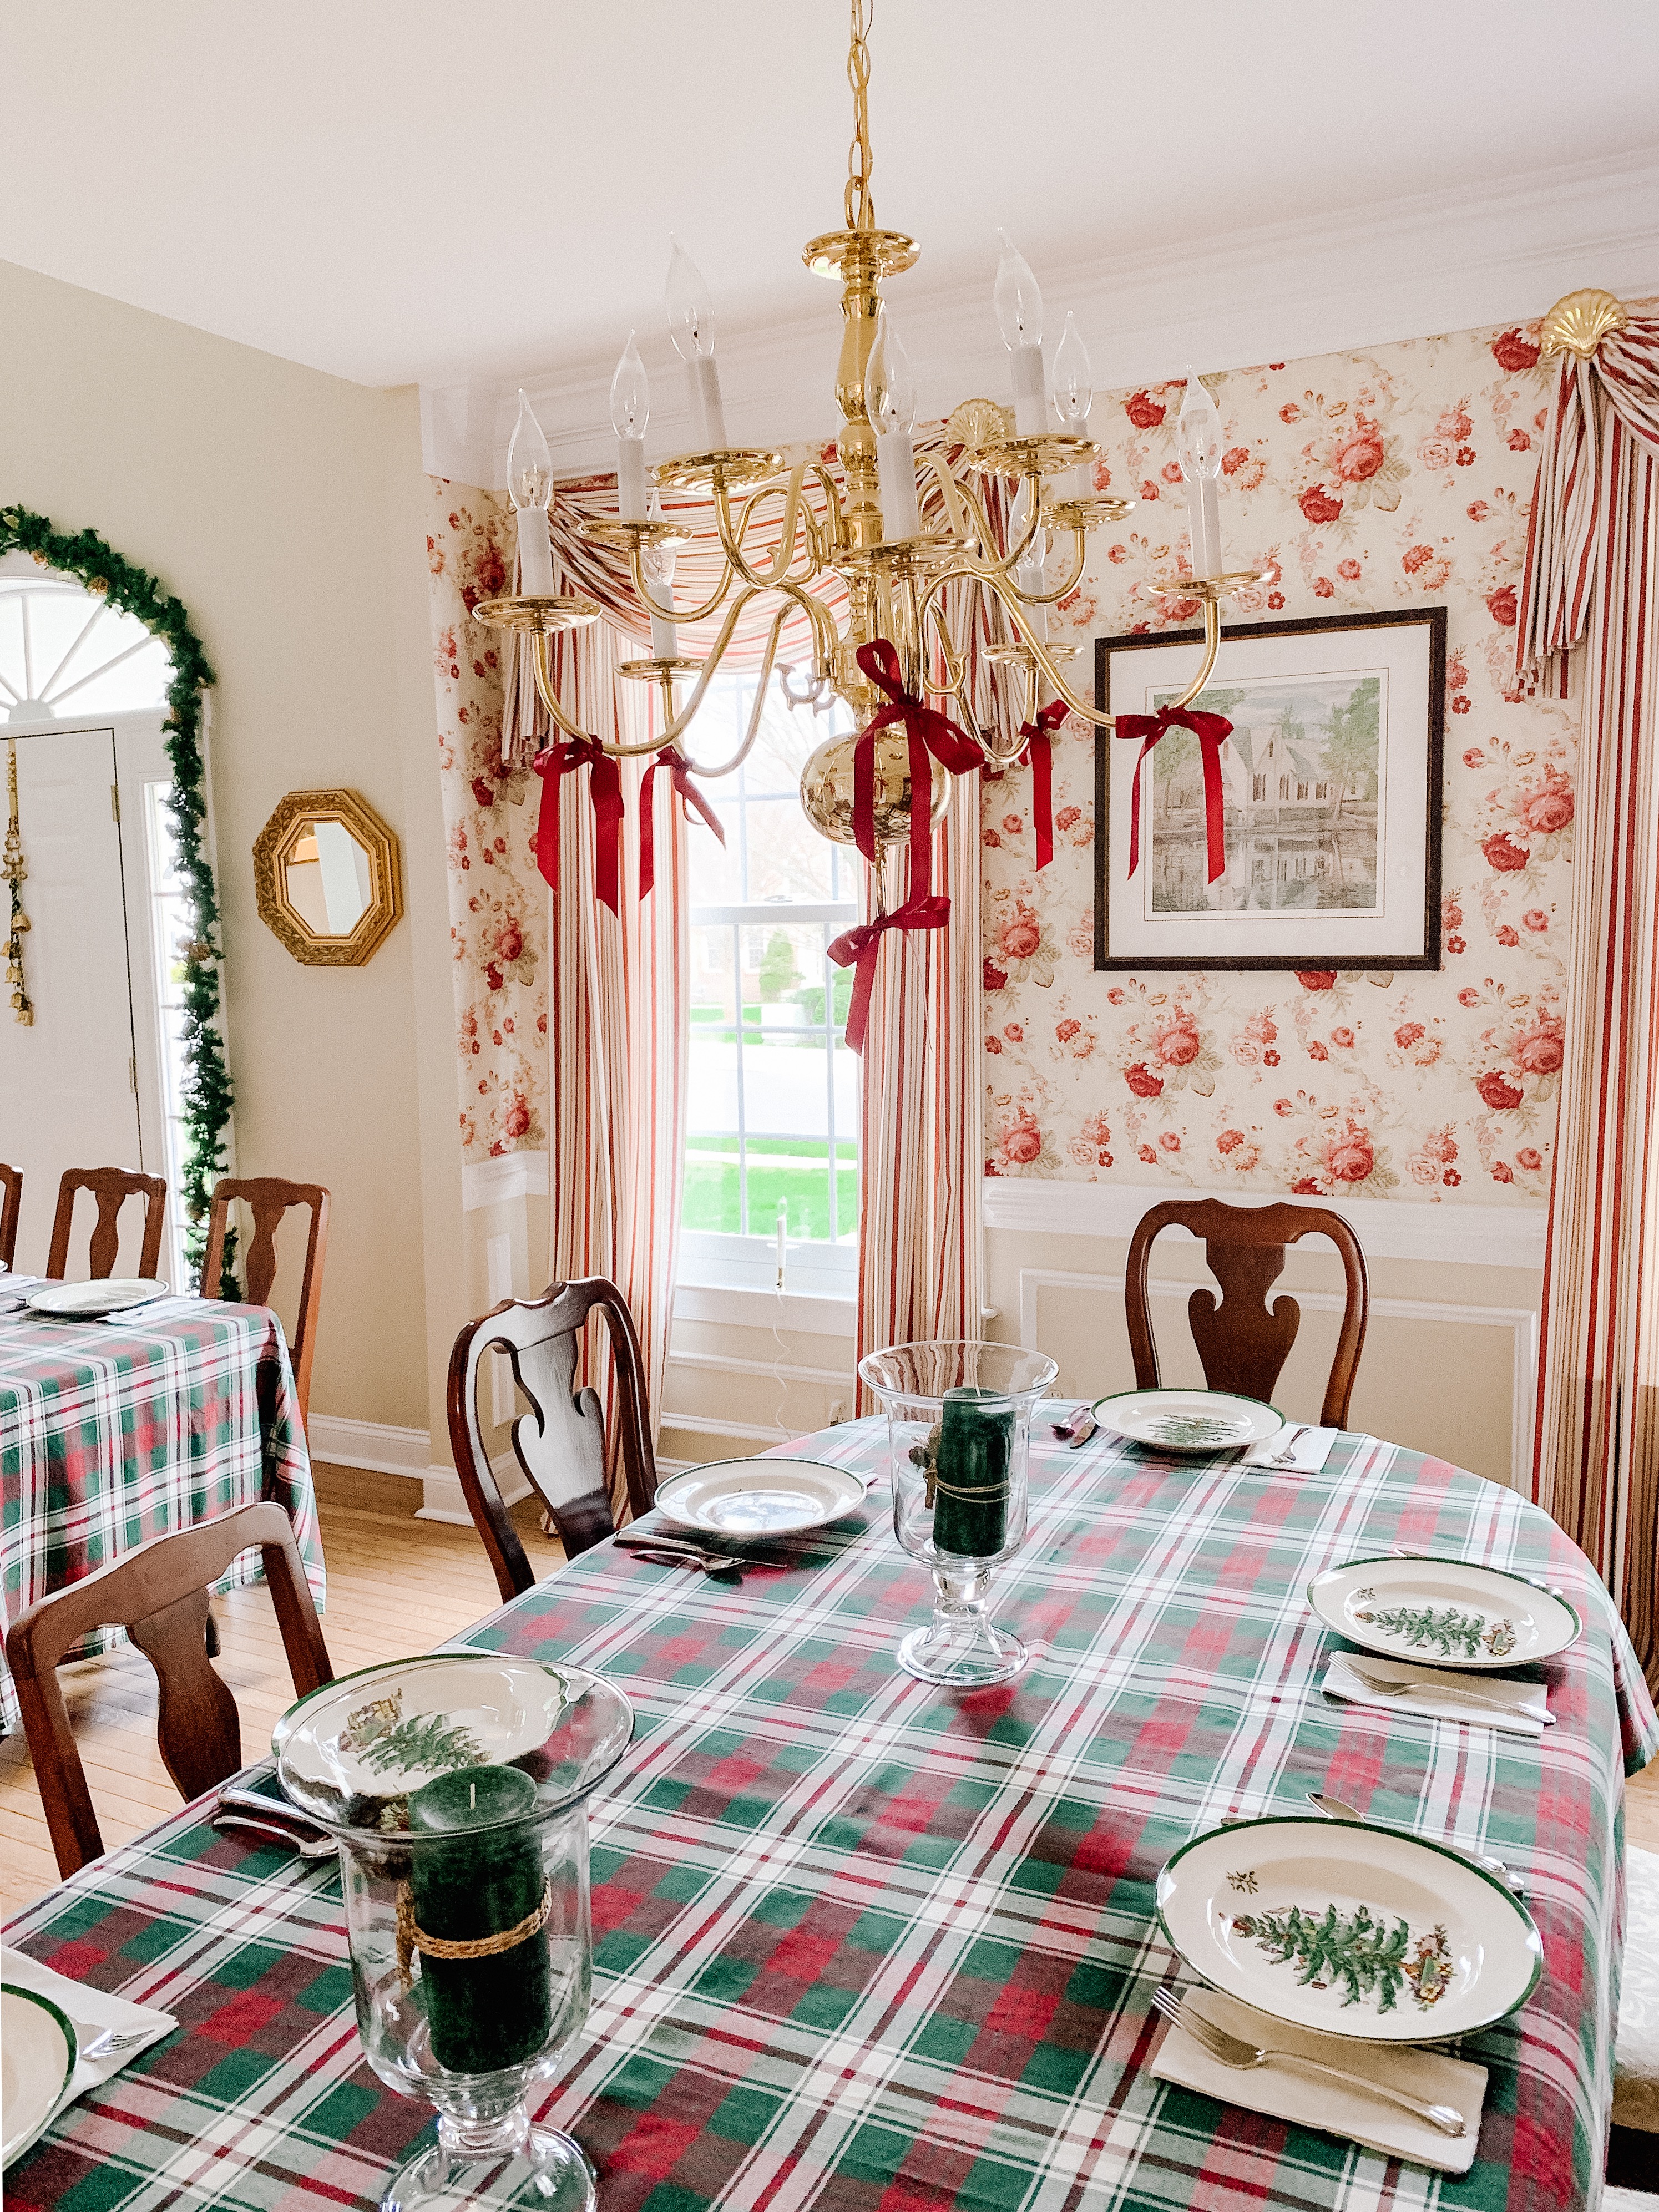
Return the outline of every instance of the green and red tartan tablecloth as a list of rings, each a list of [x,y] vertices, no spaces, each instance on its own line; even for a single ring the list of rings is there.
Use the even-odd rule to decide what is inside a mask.
[[[308,1582],[319,1608],[325,1596],[324,1568],[309,1461],[283,1328],[270,1310],[214,1301],[169,1300],[130,1319],[55,1323],[28,1315],[0,1316],[0,1600],[7,1622],[39,1597],[80,1579],[149,1538],[199,1522],[265,1496],[282,1504],[293,1522]],[[0,1655],[0,1729],[20,1725],[15,1689]],[[247,1553],[218,1587],[227,1589],[259,1578],[258,1553]],[[75,1656],[107,1649],[125,1634],[117,1629],[95,1635]]]
[[[1370,1439],[1345,1437],[1316,1478],[1143,1457],[1110,1445],[1034,1450],[1032,1533],[997,1608],[1034,1654],[1014,1684],[967,1695],[937,1692],[896,1669],[895,1643],[928,1608],[927,1577],[895,1547],[879,1486],[862,1514],[732,1587],[599,1547],[477,1626],[465,1644],[586,1664],[627,1691],[639,1716],[635,1745],[592,1803],[595,1983],[592,2021],[545,2110],[594,2156],[606,2212],[1060,2212],[1095,2205],[1170,2212],[1250,2200],[1320,2211],[1431,2205],[1551,2212],[1586,2205],[1599,2185],[1620,1938],[1623,1778],[1659,1748],[1659,1726],[1622,1630],[1586,1561],[1539,1511],[1490,1483]],[[1546,1975],[1519,2016],[1465,2045],[1492,2069],[1477,2163],[1456,2182],[1154,2081],[1152,1990],[1182,1974],[1152,1916],[1153,1879],[1173,1847],[1229,1816],[1301,1810],[1311,1786],[1523,1867],[1546,1947]],[[188,1812],[77,1876],[14,1921],[8,1939],[61,1970],[179,2015],[181,2032],[75,2106],[6,2179],[8,2212],[368,2208],[430,2114],[383,2088],[361,2061],[335,1869],[213,1833]],[[1315,1689],[1330,1644],[1304,1600],[1309,1576],[1336,1560],[1398,1545],[1520,1567],[1564,1586],[1588,1620],[1580,1644],[1545,1667],[1556,1723],[1540,1741],[1325,1703]],[[884,1451],[879,1427],[860,1421],[797,1448],[872,1470]]]

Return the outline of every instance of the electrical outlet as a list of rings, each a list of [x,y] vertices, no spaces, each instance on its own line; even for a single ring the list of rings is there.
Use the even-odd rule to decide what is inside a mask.
[[[830,1401],[828,1408],[826,1425],[839,1425],[845,1419],[845,1401],[839,1397]]]

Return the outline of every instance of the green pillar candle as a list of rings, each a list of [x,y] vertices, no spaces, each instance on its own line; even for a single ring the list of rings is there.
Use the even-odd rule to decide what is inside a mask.
[[[536,1807],[536,1785],[524,1771],[507,1765],[485,1765],[442,1774],[412,1794],[408,1803],[410,1833],[447,1839],[414,1847],[410,1882],[414,1918],[422,1935],[450,1942],[473,1942],[505,1933],[538,1911],[545,1884],[538,1829],[525,1820]],[[445,1960],[422,1951],[421,1967],[433,2052],[439,2063],[454,2071],[484,2074],[526,2061],[541,2051],[551,2026],[550,1961],[545,1935],[539,1932],[510,1948],[481,1959]]]
[[[1006,1397],[967,1385],[945,1390],[935,1472],[934,1545],[938,1552],[970,1558],[989,1557],[1002,1549],[1006,1525],[1014,1413]]]

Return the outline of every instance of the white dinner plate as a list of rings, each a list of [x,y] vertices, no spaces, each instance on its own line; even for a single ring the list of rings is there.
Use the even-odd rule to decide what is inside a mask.
[[[1530,1995],[1541,1971],[1541,1940],[1528,1911],[1508,1888],[1462,1856],[1424,1839],[1358,1823],[1273,1817],[1224,1826],[1195,1838],[1172,1855],[1157,1880],[1157,1909],[1167,1938],[1195,1974],[1243,2002],[1287,2024],[1363,2041],[1412,2044],[1449,2039],[1486,2027],[1511,2013]]]
[[[813,1528],[841,1519],[863,1501],[866,1487],[861,1477],[842,1467],[809,1461],[769,1457],[715,1462],[691,1468],[659,1485],[654,1503],[665,1519],[683,1528],[732,1536],[781,1534]]]
[[[0,2166],[8,2166],[33,2143],[50,2120],[74,2074],[77,2060],[76,2032],[68,2018],[45,1997],[17,1985],[0,1984]]]
[[[23,1301],[31,1310],[43,1315],[79,1318],[97,1318],[150,1303],[169,1292],[167,1281],[143,1279],[110,1279],[102,1280],[72,1284],[55,1283],[32,1293]]]
[[[1249,1397],[1200,1389],[1159,1389],[1119,1393],[1094,1401],[1091,1411],[1099,1428],[1121,1435],[1130,1442],[1180,1455],[1200,1455],[1255,1444],[1279,1432],[1285,1425],[1283,1416],[1272,1406]]]
[[[1513,1573],[1449,1559],[1391,1556],[1355,1559],[1327,1571],[1309,1584],[1308,1597],[1318,1618],[1340,1634],[1375,1654],[1465,1671],[1512,1668],[1553,1656],[1574,1643],[1582,1632],[1581,1617],[1566,1600]]]

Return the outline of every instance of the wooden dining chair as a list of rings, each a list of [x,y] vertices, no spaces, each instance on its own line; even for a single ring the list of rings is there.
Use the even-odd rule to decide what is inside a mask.
[[[331,1196],[326,1188],[273,1177],[223,1178],[216,1183],[212,1195],[200,1285],[203,1298],[224,1295],[223,1259],[230,1205],[239,1198],[250,1207],[254,1229],[242,1261],[246,1303],[267,1305],[276,1272],[276,1232],[285,1213],[295,1207],[307,1207],[309,1225],[296,1321],[289,1349],[302,1427],[307,1425],[309,1393]],[[236,1295],[234,1283],[228,1295]]]
[[[158,1742],[167,1771],[185,1799],[194,1797],[236,1773],[243,1763],[239,1714],[231,1691],[209,1662],[205,1644],[210,1589],[242,1551],[258,1546],[296,1695],[304,1696],[333,1680],[333,1672],[290,1524],[281,1506],[268,1501],[245,1505],[217,1518],[154,1539],[83,1579],[35,1601],[4,1632],[3,1647],[19,1698],[24,1729],[60,1871],[66,1877],[105,1850],[56,1671],[64,1654],[99,1626],[119,1625],[152,1663],[159,1679]]]
[[[511,1439],[519,1464],[539,1496],[568,1559],[612,1534],[617,1523],[610,1486],[600,1401],[593,1389],[574,1389],[580,1333],[595,1310],[605,1316],[614,1364],[617,1459],[629,1514],[637,1517],[653,1504],[657,1480],[641,1355],[630,1312],[615,1285],[597,1277],[554,1285],[537,1301],[507,1300],[459,1331],[448,1370],[448,1419],[453,1453],[466,1501],[506,1600],[533,1587],[535,1577],[495,1480],[477,1413],[479,1373],[485,1352],[503,1350],[533,1411],[514,1419]]]
[[[1320,1415],[1322,1426],[1345,1428],[1368,1318],[1368,1281],[1363,1250],[1352,1230],[1338,1213],[1327,1208],[1285,1203],[1243,1207],[1215,1200],[1169,1200],[1156,1205],[1139,1220],[1131,1238],[1126,1271],[1127,1318],[1137,1388],[1159,1388],[1159,1365],[1150,1318],[1147,1286],[1152,1244],[1165,1228],[1180,1226],[1205,1242],[1206,1262],[1222,1292],[1220,1302],[1208,1288],[1194,1289],[1188,1304],[1190,1324],[1209,1388],[1268,1401],[1297,1334],[1301,1310],[1293,1297],[1281,1296],[1268,1309],[1266,1295],[1284,1269],[1287,1246],[1310,1234],[1323,1234],[1338,1247],[1346,1278],[1346,1307]]]
[[[89,1247],[90,1279],[107,1279],[112,1273],[119,1245],[119,1212],[129,1197],[142,1197],[144,1202],[144,1224],[138,1273],[141,1278],[155,1279],[159,1264],[165,1224],[167,1187],[164,1178],[113,1168],[66,1170],[61,1176],[46,1272],[48,1279],[61,1280],[65,1277],[76,1196],[83,1188],[94,1195],[97,1210]]]
[[[21,1170],[0,1162],[0,1265],[9,1270],[14,1265],[23,1179]]]

